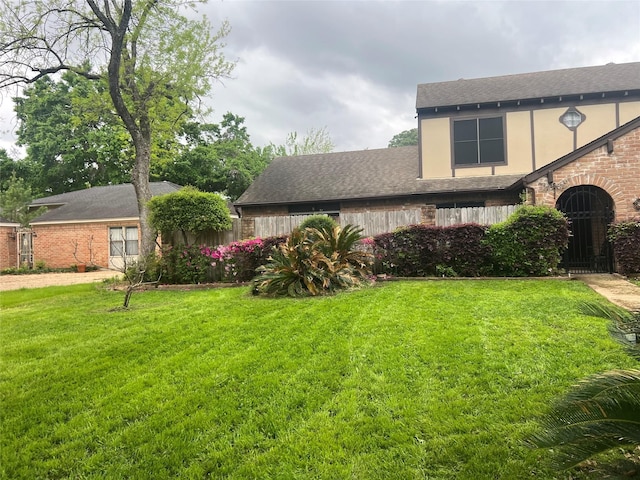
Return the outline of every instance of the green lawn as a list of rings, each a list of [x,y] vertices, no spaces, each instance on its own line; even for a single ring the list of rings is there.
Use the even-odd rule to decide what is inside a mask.
[[[548,410],[550,402],[583,376],[609,369],[635,365],[607,335],[606,321],[578,313],[577,302],[597,300],[601,298],[579,282],[519,280],[395,282],[327,298],[269,300],[250,296],[247,288],[189,291],[154,291],[135,293],[130,311],[117,309],[123,294],[88,285],[1,293],[0,438],[0,476],[6,479],[74,478],[189,479],[536,479],[569,478],[569,474],[555,475],[547,466],[548,452],[529,449],[523,442],[537,427],[536,420]]]

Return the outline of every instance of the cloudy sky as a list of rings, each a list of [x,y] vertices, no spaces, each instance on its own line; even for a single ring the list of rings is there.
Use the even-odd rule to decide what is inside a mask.
[[[211,0],[201,8],[214,25],[226,18],[233,29],[226,39],[225,56],[238,62],[232,78],[215,85],[208,103],[214,110],[211,120],[217,122],[227,110],[243,116],[254,145],[283,144],[288,132],[295,131],[302,135],[309,130],[326,127],[338,151],[385,147],[396,133],[415,127],[415,97],[417,84],[583,66],[640,61],[640,1],[484,1],[464,2],[442,1],[273,1]],[[15,120],[5,91],[0,108],[0,147],[11,148]]]

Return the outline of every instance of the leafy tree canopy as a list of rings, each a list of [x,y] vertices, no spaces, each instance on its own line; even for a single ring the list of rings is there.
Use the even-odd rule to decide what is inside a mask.
[[[173,160],[159,166],[152,174],[155,179],[171,181],[178,184],[194,186],[203,191],[219,192],[234,200],[240,196],[253,180],[268,164],[271,158],[268,151],[252,146],[243,117],[227,112],[219,124],[200,124],[191,122],[184,125],[183,140],[186,145],[182,153]]]
[[[23,95],[14,99],[19,125],[17,132],[18,144],[26,146],[27,155],[26,162],[32,166],[30,184],[34,191],[43,194],[57,194],[94,186],[130,182],[130,173],[134,163],[134,154],[129,135],[118,117],[114,116],[110,108],[106,84],[101,81],[93,81],[66,71],[58,82],[45,75],[23,90]]]
[[[418,128],[413,129],[404,131],[400,133],[395,135],[389,142],[388,147],[398,147],[407,146],[418,145]]]
[[[314,154],[323,153],[329,153],[333,151],[334,145],[330,135],[326,127],[318,129],[312,127],[303,137],[299,138],[298,133],[294,131],[288,134],[284,144],[280,145],[271,144],[268,148],[271,152],[273,156],[293,156]]]

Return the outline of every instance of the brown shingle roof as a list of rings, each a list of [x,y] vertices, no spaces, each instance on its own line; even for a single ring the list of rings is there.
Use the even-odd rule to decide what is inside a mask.
[[[572,95],[640,90],[640,62],[577,68],[474,79],[450,81],[417,85],[416,109],[450,106],[512,101]]]
[[[54,222],[86,221],[119,218],[137,218],[139,214],[135,192],[133,185],[128,183],[116,185],[101,186],[55,195],[34,200],[30,206],[34,207],[47,206],[52,207],[49,211],[33,220],[31,224],[40,224]],[[149,185],[153,196],[169,193],[179,190],[181,186],[168,182],[154,182]]]
[[[353,199],[380,198],[444,192],[468,192],[506,189],[520,179],[524,175],[459,178],[449,178],[430,180],[418,179],[418,146],[403,147],[276,158],[235,203],[236,206],[332,201]]]

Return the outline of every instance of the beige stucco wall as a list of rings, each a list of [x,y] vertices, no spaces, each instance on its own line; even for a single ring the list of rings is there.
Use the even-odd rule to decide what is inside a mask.
[[[598,138],[604,134],[616,128],[616,108],[615,104],[605,104],[601,105],[579,106],[577,110],[584,114],[586,117],[585,121],[576,129],[577,141],[577,148],[578,148]]]
[[[453,168],[452,163],[451,133],[452,125],[451,117],[431,118],[421,118],[421,144],[422,174],[425,179],[492,175],[527,174],[552,162],[640,115],[640,101],[629,102],[576,105],[564,103],[557,107],[544,104],[539,108],[515,111],[504,113],[507,165],[469,167],[469,166]],[[559,119],[572,106],[587,117],[585,121],[573,131],[562,124]],[[491,113],[478,111],[484,116],[491,116]],[[495,111],[495,115],[501,115],[500,111]]]
[[[559,122],[559,117],[566,112],[568,106],[562,106],[564,107],[533,111],[534,124],[535,167],[538,168],[548,164],[573,150],[573,132]]]
[[[620,126],[632,120],[640,115],[640,101],[636,102],[627,102],[619,104],[619,116]]]
[[[523,111],[521,112],[511,112],[506,115],[506,129],[507,165],[495,167],[495,175],[504,175],[521,173],[525,174],[531,172],[532,164],[531,116],[529,111]]]
[[[450,118],[427,119],[421,120],[421,128],[422,162],[422,170],[423,178],[443,178],[452,177],[451,162]]]

